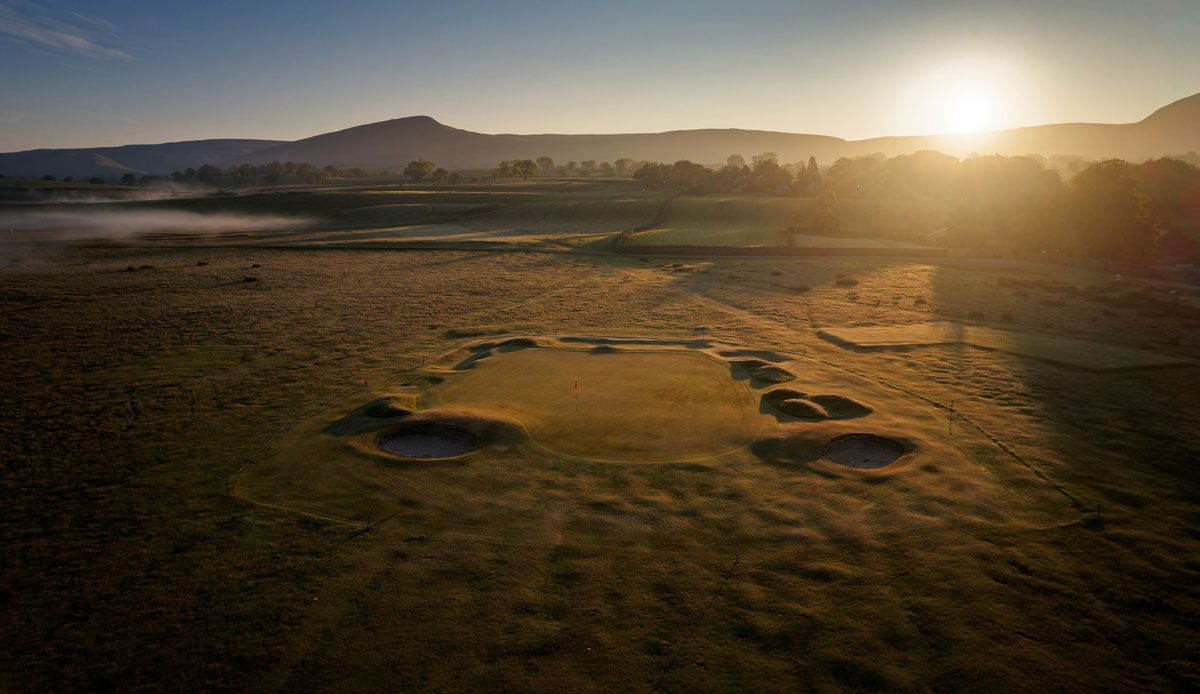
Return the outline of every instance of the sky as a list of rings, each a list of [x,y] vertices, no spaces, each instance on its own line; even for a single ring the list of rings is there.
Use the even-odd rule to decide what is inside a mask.
[[[1132,122],[1200,88],[1200,0],[816,1],[475,1],[369,2],[363,0],[187,3],[134,0],[115,2],[0,0],[0,150],[105,146],[225,137],[291,140],[391,118],[426,114],[449,126],[487,133],[607,133],[731,127],[831,135],[847,139],[1001,128],[1060,122]]]

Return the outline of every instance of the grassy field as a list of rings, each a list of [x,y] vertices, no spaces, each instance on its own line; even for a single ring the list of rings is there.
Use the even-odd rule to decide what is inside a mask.
[[[294,231],[243,236],[48,245],[23,234],[3,247],[0,317],[5,562],[0,563],[0,691],[353,691],[399,689],[562,691],[1192,691],[1200,686],[1200,508],[1197,377],[1200,352],[1200,303],[1192,290],[1045,265],[875,258],[688,260],[689,265],[606,255],[355,247],[253,247]],[[520,336],[581,335],[709,343],[716,359],[727,345],[787,356],[797,391],[853,397],[874,409],[862,418],[810,423],[775,414],[755,399],[772,386],[726,379],[753,400],[752,415],[766,426],[748,446],[687,462],[601,462],[513,439],[449,461],[401,461],[318,433],[376,397],[409,393],[422,407],[487,408],[519,420],[538,405],[515,397],[584,367],[520,364],[537,350],[501,352],[450,375],[437,359],[470,343]],[[820,338],[825,329],[901,326],[942,321],[1184,359],[1183,366],[1096,372],[960,343],[859,351]],[[878,471],[843,468],[820,458],[820,443],[849,432],[872,432],[905,442],[913,453]],[[361,199],[318,204],[296,214],[327,215],[372,206]],[[569,195],[518,186],[464,195]],[[164,203],[187,206],[256,203],[215,198]],[[257,198],[273,214],[286,213],[282,196]],[[559,402],[541,406],[565,422]]]
[[[749,196],[714,197],[706,196],[679,196],[669,202],[665,219],[658,226],[629,236],[627,242],[633,245],[691,245],[748,247],[789,245],[784,232],[791,227],[816,229],[818,210],[816,198]],[[920,248],[920,244],[894,239],[887,236],[916,230],[915,224],[921,213],[910,206],[888,201],[844,200],[838,206],[840,236],[794,235],[792,243],[801,246],[830,247]],[[919,230],[933,231],[928,223]]]

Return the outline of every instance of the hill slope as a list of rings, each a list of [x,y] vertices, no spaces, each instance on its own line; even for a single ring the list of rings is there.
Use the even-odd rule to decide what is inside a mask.
[[[130,145],[114,147],[71,149],[42,149],[0,154],[0,172],[7,176],[37,178],[47,174],[80,178],[99,176],[109,180],[119,179],[124,173],[131,172],[137,174],[164,174],[190,167],[197,168],[205,164],[217,165],[232,158],[245,157],[258,150],[276,145],[281,141],[241,139],[212,139],[158,144]]]
[[[815,156],[824,163],[842,157],[882,152],[891,156],[932,148],[965,158],[970,152],[1012,154],[1030,153],[1079,155],[1089,158],[1119,157],[1134,160],[1200,150],[1200,93],[1164,107],[1138,123],[1122,124],[1071,123],[1028,127],[979,134],[891,137],[851,141],[826,136],[732,129],[686,130],[647,134],[578,135],[488,135],[448,127],[426,116],[396,119],[316,136],[231,159],[226,164],[247,162],[260,164],[275,160],[306,161],[321,165],[393,166],[421,157],[451,168],[490,167],[504,159],[550,156],[558,162],[586,160],[611,161],[619,157],[666,162],[687,159],[707,164],[720,163],[732,152],[747,156],[771,150],[788,162]]]
[[[707,164],[722,163],[731,152],[749,156],[771,150],[787,163],[815,156],[824,164],[841,157],[882,152],[890,157],[930,148],[965,158],[970,152],[1009,154],[1078,155],[1094,159],[1113,157],[1136,160],[1200,150],[1200,93],[1163,107],[1137,123],[1119,124],[1070,123],[1027,127],[979,134],[888,137],[851,141],[820,135],[733,129],[705,129],[636,134],[530,135],[478,133],[446,126],[427,116],[414,116],[358,126],[291,142],[263,140],[208,140],[91,149],[35,150],[0,155],[0,174],[38,178],[43,175],[117,178],[125,172],[163,174],[208,163],[223,167],[240,163],[263,164],[274,160],[371,167],[397,166],[420,157],[448,168],[490,168],[500,160],[549,156],[561,163],[587,160],[612,161],[618,158],[668,162],[686,159]]]

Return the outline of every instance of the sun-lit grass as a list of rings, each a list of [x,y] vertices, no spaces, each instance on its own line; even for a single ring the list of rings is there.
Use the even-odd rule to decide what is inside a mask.
[[[838,205],[839,231],[838,236],[820,235],[815,231],[819,212],[815,198],[767,196],[682,196],[670,200],[665,218],[658,227],[630,235],[626,242],[632,245],[691,245],[748,247],[789,245],[823,247],[914,248],[922,246],[910,240],[898,240],[895,236],[912,232],[916,212],[909,205],[884,201],[843,200]],[[786,231],[795,227],[804,233],[789,235]]]
[[[11,247],[0,298],[5,513],[0,523],[9,561],[0,562],[4,683],[13,690],[132,690],[150,680],[192,690],[361,691],[394,688],[746,691],[768,689],[1125,691],[1186,689],[1195,683],[1197,519],[1195,366],[1094,373],[1005,352],[950,345],[859,352],[821,340],[819,329],[951,320],[1000,330],[1121,345],[1164,355],[1200,356],[1194,295],[1056,266],[885,259],[711,259],[687,264],[585,254],[247,247],[216,237],[195,248],[137,240],[139,247]],[[522,446],[415,464],[350,456],[334,447],[312,453],[301,471],[274,465],[311,433],[371,400],[406,387],[436,393],[429,360],[487,335],[586,335],[719,340],[797,356],[795,389],[850,396],[875,408],[868,418],[814,424],[775,420],[789,440],[680,464],[593,462]],[[811,456],[817,442],[853,430],[912,437],[927,457],[876,472],[841,469]],[[186,205],[258,204],[278,215],[286,195]],[[362,197],[309,207],[311,213],[364,207]]]

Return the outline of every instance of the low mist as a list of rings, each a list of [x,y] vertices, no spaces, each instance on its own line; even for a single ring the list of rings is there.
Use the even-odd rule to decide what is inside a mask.
[[[43,232],[51,237],[42,240],[113,239],[160,233],[199,234],[293,228],[307,224],[308,220],[299,218],[267,215],[250,215],[223,213],[206,214],[168,210],[120,210],[90,209],[86,211],[37,211],[0,213],[0,235],[12,232]]]

